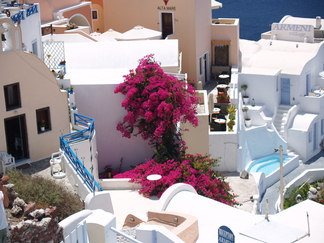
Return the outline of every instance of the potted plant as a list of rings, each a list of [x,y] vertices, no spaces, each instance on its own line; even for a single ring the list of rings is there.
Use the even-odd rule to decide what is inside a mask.
[[[220,103],[229,103],[229,98],[228,94],[227,94],[223,92],[219,92],[217,96],[217,102]]]
[[[42,120],[40,125],[40,129],[43,133],[45,130],[45,120]]]
[[[66,27],[67,30],[75,29],[79,27],[74,23],[68,23]]]
[[[228,128],[228,131],[233,131],[233,127],[235,124],[234,120],[230,120],[227,124]]]
[[[250,118],[247,116],[247,111],[248,113],[249,108],[245,106],[245,107],[242,108],[242,110],[245,114],[246,112],[245,119],[245,123],[246,127],[250,127],[252,122]]]
[[[243,97],[242,95],[243,101],[244,104],[248,104],[249,102],[249,97],[246,93],[246,91],[248,87],[248,85],[247,84],[243,84],[242,86],[241,84],[241,88],[244,92]]]
[[[235,113],[229,113],[229,119],[234,121],[236,117],[235,118]]]
[[[60,73],[58,74],[60,79],[64,79],[64,73],[61,71],[62,72],[58,72]]]

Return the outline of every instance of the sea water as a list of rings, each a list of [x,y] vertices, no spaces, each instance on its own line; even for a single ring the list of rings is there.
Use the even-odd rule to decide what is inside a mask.
[[[261,33],[271,30],[271,23],[278,22],[286,15],[290,15],[295,17],[316,18],[316,16],[321,16],[324,20],[324,0],[217,0],[223,4],[222,8],[215,10],[214,9],[212,14],[213,18],[240,18],[240,39],[257,40],[261,39]]]

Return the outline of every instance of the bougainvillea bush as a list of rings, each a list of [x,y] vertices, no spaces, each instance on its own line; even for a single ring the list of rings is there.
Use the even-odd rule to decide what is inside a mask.
[[[131,178],[130,182],[140,183],[142,187],[138,192],[147,197],[154,195],[161,196],[166,189],[176,183],[186,183],[194,187],[198,194],[221,202],[230,205],[239,205],[235,200],[236,196],[230,192],[230,188],[228,184],[220,173],[213,170],[213,169],[217,164],[217,160],[209,158],[207,155],[203,156],[198,154],[194,155],[187,154],[181,161],[169,160],[165,163],[159,163],[152,159],[138,166],[132,170],[114,176],[114,178]],[[152,174],[158,174],[163,177],[157,181],[151,181],[147,180],[147,176]]]
[[[122,122],[118,123],[117,130],[121,131],[124,137],[130,138],[132,134],[136,136],[140,134],[144,140],[148,140],[153,147],[154,147],[157,161],[164,162],[171,158],[178,159],[181,153],[184,149],[184,142],[181,138],[181,133],[177,127],[178,122],[189,122],[194,126],[198,126],[198,120],[196,116],[196,107],[199,99],[196,95],[195,89],[184,80],[179,80],[172,75],[166,74],[154,59],[153,55],[148,55],[139,61],[138,67],[134,70],[130,70],[129,74],[124,76],[124,82],[118,85],[114,92],[122,94],[126,96],[122,103],[122,107],[126,109],[127,113]]]

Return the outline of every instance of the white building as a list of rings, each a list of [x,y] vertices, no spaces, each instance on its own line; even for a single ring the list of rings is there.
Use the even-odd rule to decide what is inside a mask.
[[[252,120],[252,127],[244,129],[244,138],[240,138],[243,149],[242,164],[244,168],[249,161],[272,153],[278,144],[288,148],[288,152],[293,151],[298,154],[303,161],[307,161],[321,150],[321,146],[324,136],[324,114],[323,110],[324,100],[324,79],[322,71],[324,70],[324,44],[323,39],[324,27],[324,21],[319,18],[313,19],[295,18],[287,15],[278,23],[273,23],[271,32],[264,33],[258,42],[242,40],[240,42],[240,48],[242,56],[242,68],[239,77],[239,87],[245,83],[248,87],[245,94],[249,96],[249,102],[244,105],[249,108],[248,115]],[[263,129],[262,133],[255,133],[256,129]],[[268,135],[272,134],[270,140]]]
[[[138,64],[138,60],[149,54],[154,54],[157,61],[161,63],[162,68],[166,71],[175,73],[179,70],[178,61],[179,57],[177,40],[143,40],[139,41],[91,42],[65,42],[65,52],[67,67],[67,73],[65,78],[70,80],[72,86],[75,92],[75,99],[78,113],[94,118],[97,137],[97,143],[99,167],[99,171],[103,171],[103,169],[106,165],[110,165],[114,168],[119,168],[121,161],[123,169],[129,169],[131,165],[136,165],[148,159],[153,155],[152,148],[141,137],[123,138],[121,133],[116,130],[116,126],[126,114],[126,111],[120,106],[124,98],[121,94],[114,94],[114,90],[119,83],[123,82],[123,76],[128,74],[130,69],[136,68]]]
[[[41,59],[43,59],[43,50],[41,38],[41,24],[39,4],[38,3],[28,4],[29,3],[23,4],[14,4],[0,3],[0,12],[4,13],[3,15],[12,19],[15,24],[19,23],[21,30],[22,36],[23,50],[32,53],[37,56]],[[4,46],[4,48],[11,48],[8,46]],[[8,35],[4,31],[4,36]]]

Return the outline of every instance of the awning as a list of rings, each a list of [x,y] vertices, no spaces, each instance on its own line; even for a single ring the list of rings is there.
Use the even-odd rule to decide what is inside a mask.
[[[121,33],[116,31],[112,29],[109,29],[109,30],[101,34],[103,35],[100,36],[104,37],[113,38],[117,38],[121,36]]]
[[[162,37],[162,32],[146,28],[142,26],[135,26],[134,28],[130,30],[125,32],[122,34],[117,38],[116,39],[121,41],[138,40],[152,40],[161,39]]]
[[[121,33],[113,30],[114,29],[109,29],[109,30],[101,34],[101,33],[94,32],[90,34],[91,36],[92,37],[98,41],[116,41],[115,39],[121,35]]]
[[[222,3],[219,2],[214,0],[211,0],[211,8],[213,9],[217,9],[222,8]]]

